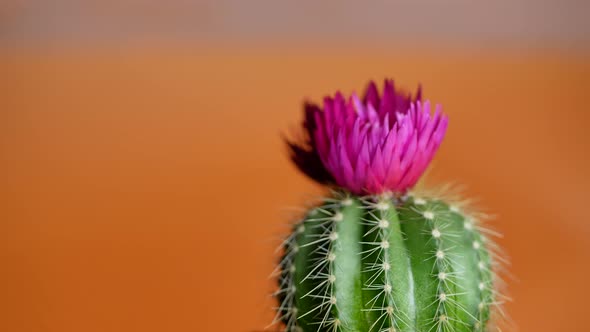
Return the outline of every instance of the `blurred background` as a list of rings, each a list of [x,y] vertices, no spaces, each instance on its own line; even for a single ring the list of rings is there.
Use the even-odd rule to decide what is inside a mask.
[[[586,324],[590,254],[587,200],[590,196],[590,115],[587,98],[590,92],[590,2],[581,0],[411,1],[274,1],[268,0],[170,1],[31,1],[3,0],[0,7],[0,330],[13,332],[144,331],[259,331],[273,319],[270,278],[276,257],[273,249],[299,205],[323,192],[291,166],[279,134],[299,124],[303,97],[316,100],[337,89],[360,92],[369,79],[395,78],[397,84],[412,90],[422,82],[426,98],[443,104],[451,119],[448,135],[436,159],[433,178],[468,184],[467,192],[498,216],[492,225],[506,235],[500,242],[511,256],[513,278],[509,282],[513,302],[506,307],[519,331],[581,331]]]

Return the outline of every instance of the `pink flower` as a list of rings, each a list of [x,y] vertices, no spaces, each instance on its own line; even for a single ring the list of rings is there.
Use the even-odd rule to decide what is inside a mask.
[[[325,97],[323,108],[306,102],[304,128],[307,133],[307,141],[302,144],[287,142],[290,148],[292,160],[306,174],[320,183],[336,185],[356,194],[378,194],[388,192],[402,194],[414,185],[428,166],[444,137],[448,123],[448,117],[442,113],[440,104],[436,106],[434,114],[431,114],[429,101],[421,102],[421,92],[419,88],[415,97],[403,94],[395,90],[392,80],[385,80],[383,91],[380,95],[374,82],[369,83],[364,97],[361,101],[354,93],[346,99],[339,91],[332,97]]]

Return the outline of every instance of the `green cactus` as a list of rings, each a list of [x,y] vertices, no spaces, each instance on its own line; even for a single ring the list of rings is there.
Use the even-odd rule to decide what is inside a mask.
[[[449,120],[437,103],[432,114],[430,101],[421,101],[421,88],[413,96],[396,89],[392,80],[385,80],[381,94],[374,82],[370,82],[362,99],[354,93],[347,98],[340,92],[324,98],[323,106],[305,103],[302,140],[287,141],[292,161],[301,171],[315,181],[336,191],[294,225],[291,235],[283,243],[283,256],[278,268],[279,289],[276,293],[279,300],[276,320],[284,323],[286,332],[469,332],[500,331],[495,316],[503,313],[499,307],[506,298],[497,291],[503,282],[497,273],[503,262],[498,248],[489,237],[498,235],[483,227],[484,214],[474,212],[465,201],[456,200],[444,186],[439,193],[428,193],[415,187],[433,158],[445,135]]]
[[[279,315],[286,325],[286,331],[293,332],[339,331],[350,332],[425,332],[436,331],[471,332],[487,331],[492,306],[498,303],[494,289],[493,257],[490,239],[483,233],[475,215],[464,213],[463,209],[438,199],[428,199],[409,196],[398,199],[386,195],[361,197],[340,193],[307,213],[306,217],[294,226],[293,231],[284,244],[284,254],[280,263]]]

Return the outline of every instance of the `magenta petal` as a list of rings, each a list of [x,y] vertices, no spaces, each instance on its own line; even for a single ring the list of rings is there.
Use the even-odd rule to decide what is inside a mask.
[[[356,164],[357,168],[354,175],[354,181],[358,183],[363,183],[367,173],[367,169],[370,165],[370,161],[368,145],[368,139],[364,139],[361,144],[360,149],[357,151],[358,155]]]
[[[368,86],[365,95],[363,99],[364,103],[365,104],[369,104],[373,106],[374,107],[378,107],[380,103],[380,99],[378,90],[376,84],[372,81],[371,81]]]
[[[384,185],[383,184],[377,177],[374,172],[370,167],[367,172],[367,178],[365,182],[365,185],[364,190],[368,192],[377,193],[383,192]]]
[[[404,154],[400,162],[400,168],[402,171],[406,171],[411,163],[412,163],[415,157],[417,151],[418,145],[417,141],[418,142],[417,134],[415,131],[414,133],[408,140],[407,146]]]
[[[341,146],[336,150],[338,150],[338,154],[339,155],[335,156],[334,160],[338,160],[340,168],[340,177],[343,181],[348,182],[352,177],[354,173],[354,170],[343,146]]]
[[[376,176],[374,177],[380,181],[378,182],[384,182],[385,176],[385,168],[381,150],[377,147],[375,150],[374,156],[371,162],[371,167],[372,173]]]
[[[398,134],[397,125],[396,127],[392,129],[388,132],[386,137],[385,139],[385,143],[382,148],[383,152],[383,159],[386,161],[388,165],[391,164],[391,159],[393,152],[393,150],[398,139]]]

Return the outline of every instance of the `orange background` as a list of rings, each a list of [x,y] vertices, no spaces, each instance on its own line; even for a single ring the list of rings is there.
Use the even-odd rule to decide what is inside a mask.
[[[299,122],[302,97],[318,98],[339,88],[345,91],[358,90],[371,78],[394,77],[399,84],[412,89],[421,81],[427,98],[443,104],[451,119],[448,135],[436,159],[434,177],[469,185],[468,192],[499,216],[492,224],[506,235],[500,242],[511,256],[514,279],[509,281],[513,301],[507,308],[520,331],[581,331],[586,324],[590,253],[588,224],[590,121],[587,99],[590,85],[590,62],[587,57],[555,52],[459,52],[409,48],[402,53],[393,49],[316,48],[312,51],[294,48],[233,48],[98,51],[88,52],[3,52],[0,61],[0,332],[160,331],[250,331],[262,329],[272,318],[272,302],[267,295],[272,291],[273,250],[295,208],[322,190],[298,173],[288,162],[279,134]]]

